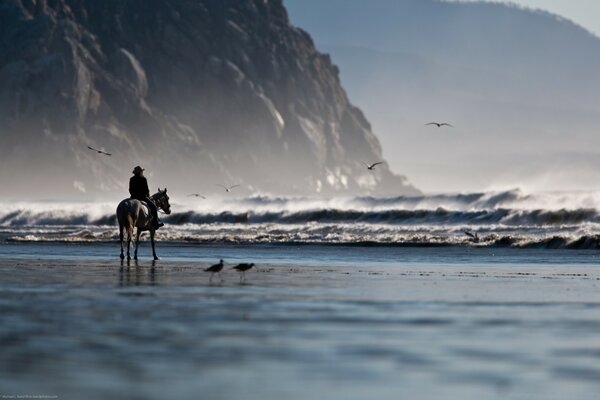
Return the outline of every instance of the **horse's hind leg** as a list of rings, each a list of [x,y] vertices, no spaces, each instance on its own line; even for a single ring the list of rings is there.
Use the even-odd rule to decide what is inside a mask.
[[[131,240],[132,240],[133,233],[132,229],[128,228],[127,231],[127,260],[131,260],[130,253]]]
[[[136,237],[134,255],[134,260],[138,260],[138,255],[137,257],[138,252],[138,248],[140,239],[141,232],[139,228],[138,228],[136,233]]]
[[[151,244],[154,260],[159,260],[159,258],[156,254],[155,247],[155,242],[154,237],[155,233],[154,229],[150,229],[150,232]]]
[[[120,258],[122,261],[125,257],[124,256],[123,242],[124,244],[124,229],[123,225],[119,225],[120,249]]]

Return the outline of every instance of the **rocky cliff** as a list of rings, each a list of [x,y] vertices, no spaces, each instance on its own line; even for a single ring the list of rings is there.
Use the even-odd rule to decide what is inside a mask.
[[[319,53],[307,33],[291,25],[281,0],[103,0],[4,0],[0,5],[0,179],[5,194],[49,197],[101,193],[123,193],[133,165],[140,164],[146,168],[151,184],[183,192],[215,191],[215,184],[242,184],[248,192],[297,193],[335,193],[410,194],[418,192],[401,176],[394,175],[385,164],[373,174],[360,163],[381,161],[381,147],[362,112],[350,103],[339,81],[338,70],[327,55]],[[88,145],[113,153],[110,157],[87,150]]]

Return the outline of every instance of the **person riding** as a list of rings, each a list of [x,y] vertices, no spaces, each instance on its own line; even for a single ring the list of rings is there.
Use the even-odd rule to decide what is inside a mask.
[[[152,222],[155,230],[165,225],[158,220],[158,211],[156,206],[150,198],[149,187],[146,179],[143,175],[144,169],[139,166],[136,166],[133,171],[134,176],[130,178],[129,185],[129,192],[132,199],[137,199],[146,203],[152,215],[153,219]]]

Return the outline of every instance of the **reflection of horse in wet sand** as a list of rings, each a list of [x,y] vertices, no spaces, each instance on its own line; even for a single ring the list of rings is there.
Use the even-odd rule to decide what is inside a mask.
[[[120,258],[125,259],[123,247],[124,237],[124,229],[127,234],[127,259],[130,260],[130,245],[133,235],[134,228],[137,228],[135,246],[134,259],[137,260],[137,255],[140,236],[142,232],[148,230],[150,234],[153,256],[155,260],[158,260],[155,250],[155,244],[154,239],[155,231],[154,224],[151,223],[153,218],[148,208],[143,201],[133,199],[125,199],[117,206],[117,218],[119,225],[121,251]],[[157,193],[150,197],[158,209],[162,209],[167,214],[171,214],[170,205],[166,187],[163,192],[159,188]]]

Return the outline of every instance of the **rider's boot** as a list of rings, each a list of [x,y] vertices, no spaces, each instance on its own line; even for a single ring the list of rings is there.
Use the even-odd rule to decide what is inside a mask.
[[[154,229],[156,230],[165,225],[161,222],[158,217],[158,212],[156,212],[153,216],[153,221]]]

